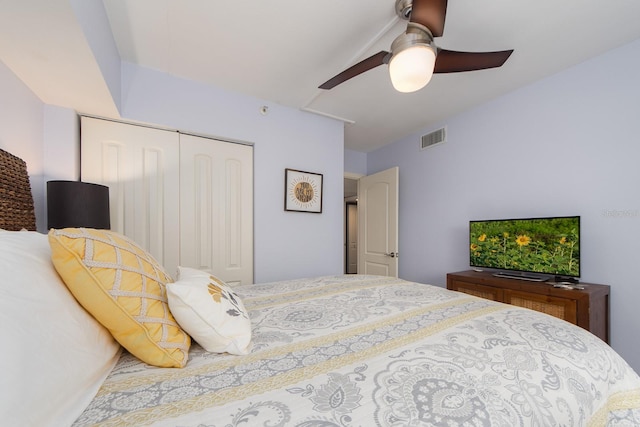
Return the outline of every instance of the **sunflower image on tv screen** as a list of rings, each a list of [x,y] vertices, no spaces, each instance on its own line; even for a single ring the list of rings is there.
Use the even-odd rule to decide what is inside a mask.
[[[550,218],[474,221],[470,221],[470,265],[477,267],[481,267],[532,272],[576,277],[580,276],[579,231],[579,217],[556,217]]]

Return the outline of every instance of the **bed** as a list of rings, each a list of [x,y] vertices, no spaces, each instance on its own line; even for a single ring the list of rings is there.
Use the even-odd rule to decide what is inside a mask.
[[[356,275],[318,277],[242,286],[229,289],[206,273],[208,296],[228,304],[221,315],[232,315],[234,324],[218,324],[218,335],[233,331],[232,343],[215,349],[196,329],[190,342],[168,339],[165,319],[162,340],[177,355],[183,355],[182,367],[156,367],[123,348],[99,313],[92,315],[75,292],[60,264],[56,239],[84,238],[82,250],[87,251],[92,230],[60,231],[58,237],[25,230],[13,224],[14,231],[0,231],[0,268],[3,278],[0,290],[1,363],[9,374],[3,377],[0,399],[0,419],[8,425],[139,426],[144,425],[210,427],[249,426],[364,426],[640,426],[640,377],[607,344],[583,329],[544,314],[451,291],[439,287],[387,277]],[[169,301],[176,284],[200,278],[198,271],[183,270],[174,282],[157,286]],[[191,309],[204,300],[198,298],[189,305],[167,305],[179,321],[181,309]]]

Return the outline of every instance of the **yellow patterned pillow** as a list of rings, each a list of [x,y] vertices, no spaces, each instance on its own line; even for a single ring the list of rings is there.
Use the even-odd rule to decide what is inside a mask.
[[[172,280],[152,256],[126,237],[111,231],[80,228],[68,228],[60,230],[52,229],[49,233],[53,264],[68,288],[83,307],[111,332],[115,339],[131,353],[148,364],[163,367],[182,367],[187,363],[190,338],[178,325],[168,307],[165,285]]]

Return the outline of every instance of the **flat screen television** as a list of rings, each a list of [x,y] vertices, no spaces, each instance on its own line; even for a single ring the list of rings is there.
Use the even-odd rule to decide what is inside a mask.
[[[482,220],[470,220],[469,233],[470,264],[473,268],[497,270],[502,275],[534,280],[546,280],[551,276],[565,278],[576,278],[580,276],[580,216],[575,216],[561,217]]]

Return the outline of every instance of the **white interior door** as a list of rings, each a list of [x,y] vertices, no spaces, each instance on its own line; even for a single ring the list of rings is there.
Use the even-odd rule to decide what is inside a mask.
[[[395,167],[378,173],[361,178],[358,182],[358,273],[398,277],[398,192],[399,168]]]
[[[111,229],[132,239],[151,254],[174,278],[179,260],[179,205],[178,201],[179,185],[179,156],[178,133],[174,132],[86,117],[82,117],[81,122],[82,131],[81,144],[81,176],[83,181],[101,184],[109,187],[110,201]]]
[[[207,138],[180,134],[180,227],[181,231],[180,250],[181,265],[208,271],[230,284],[253,284],[253,148],[250,146],[219,141]]]

